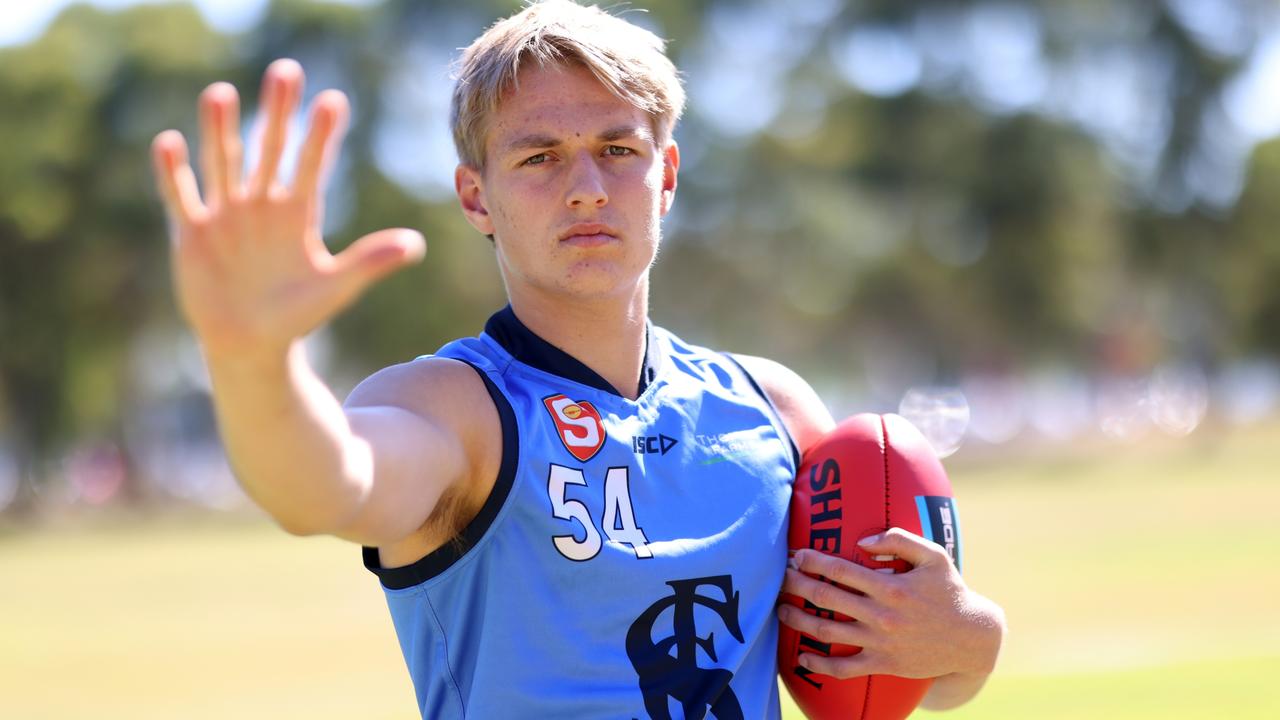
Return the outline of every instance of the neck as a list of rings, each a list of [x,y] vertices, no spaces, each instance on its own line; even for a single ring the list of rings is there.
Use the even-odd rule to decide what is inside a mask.
[[[648,280],[646,276],[637,286],[635,293],[628,297],[585,300],[554,297],[534,292],[509,293],[512,309],[523,324],[540,337],[574,357],[605,379],[625,397],[635,399],[638,393],[639,379],[644,357],[646,337]]]

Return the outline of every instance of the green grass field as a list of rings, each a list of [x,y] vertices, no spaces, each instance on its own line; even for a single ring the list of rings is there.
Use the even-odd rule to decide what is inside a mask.
[[[980,697],[948,718],[1280,718],[1280,603],[1280,424],[1230,434],[1201,433],[1182,441],[1153,441],[1135,449],[1106,446],[1072,456],[952,463],[964,526],[966,578],[1005,607],[1012,628],[997,672]],[[168,518],[98,520],[65,528],[0,536],[0,717],[7,720],[205,718],[405,719],[415,717],[411,690],[377,582],[361,568],[358,550],[333,539],[295,539],[260,521]]]

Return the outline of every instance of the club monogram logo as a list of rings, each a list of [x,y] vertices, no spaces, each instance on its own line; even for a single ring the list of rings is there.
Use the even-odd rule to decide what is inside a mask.
[[[667,698],[673,698],[682,704],[684,718],[704,718],[708,712],[717,720],[743,720],[743,711],[730,684],[734,673],[722,668],[702,668],[697,663],[697,651],[700,647],[713,662],[718,662],[714,643],[715,633],[710,631],[705,638],[699,636],[695,624],[694,605],[700,605],[715,612],[731,635],[740,643],[745,642],[739,623],[739,594],[733,590],[731,575],[667,581],[673,591],[672,595],[660,599],[644,611],[632,624],[626,636],[626,651],[638,675],[646,710],[653,720],[671,720]],[[672,633],[656,643],[652,637],[658,617],[669,608],[673,608]],[[724,599],[701,595],[698,591],[703,585],[719,589]]]

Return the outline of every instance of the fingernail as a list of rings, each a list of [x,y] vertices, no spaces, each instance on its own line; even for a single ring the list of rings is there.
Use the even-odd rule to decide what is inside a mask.
[[[882,537],[880,534],[870,536],[860,539],[857,544],[864,547],[877,543]]]
[[[796,570],[800,570],[800,565],[799,554],[798,552],[789,556],[787,564],[791,569]]]

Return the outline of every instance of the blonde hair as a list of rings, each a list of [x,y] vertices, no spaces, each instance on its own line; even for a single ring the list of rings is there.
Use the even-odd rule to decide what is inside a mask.
[[[518,76],[523,63],[530,58],[542,68],[558,64],[579,65],[587,69],[614,95],[651,115],[656,141],[666,143],[683,109],[685,96],[675,67],[664,52],[664,41],[651,32],[592,6],[584,6],[570,0],[545,0],[531,4],[519,13],[495,23],[463,52],[456,69],[456,81],[451,104],[451,127],[460,162],[476,169],[484,169],[488,121],[501,103],[504,94],[518,87]]]

